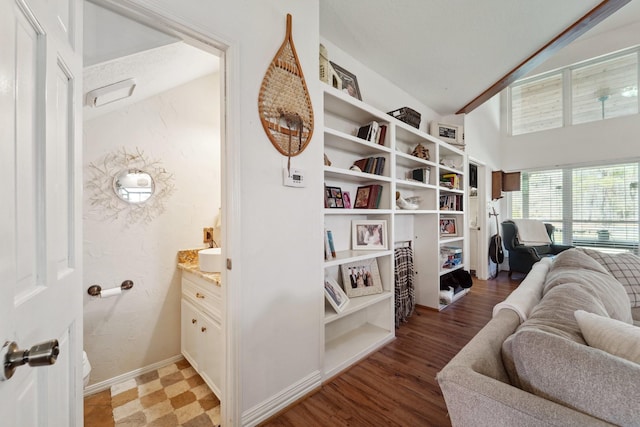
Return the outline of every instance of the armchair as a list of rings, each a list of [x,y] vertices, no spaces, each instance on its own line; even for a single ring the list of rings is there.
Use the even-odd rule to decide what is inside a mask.
[[[526,246],[519,242],[517,225],[511,220],[502,221],[503,241],[505,248],[508,252],[509,266],[509,278],[513,272],[528,273],[534,264],[544,257],[554,256],[563,251],[573,247],[568,245],[558,245],[554,243],[553,238],[554,225],[547,223],[544,224],[551,243],[546,245]]]

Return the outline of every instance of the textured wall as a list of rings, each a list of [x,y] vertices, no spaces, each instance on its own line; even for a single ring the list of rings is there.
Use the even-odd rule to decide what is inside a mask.
[[[166,211],[149,223],[127,224],[125,219],[107,220],[89,204],[90,191],[85,188],[84,203],[84,346],[93,367],[91,383],[101,382],[180,354],[180,274],[176,267],[177,250],[202,247],[202,227],[212,226],[220,204],[219,76],[215,74],[191,82],[121,110],[84,122],[84,137],[85,185],[90,176],[87,170],[88,163],[100,161],[106,154],[124,147],[129,151],[139,148],[150,158],[161,160],[168,172],[174,173],[175,191],[166,204]],[[106,288],[117,286],[126,278],[135,282],[133,289],[119,296],[106,299],[93,298],[86,294],[86,288],[95,282]]]

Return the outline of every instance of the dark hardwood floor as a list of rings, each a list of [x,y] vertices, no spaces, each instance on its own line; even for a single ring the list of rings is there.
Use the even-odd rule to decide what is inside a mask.
[[[493,306],[504,299],[519,285],[521,278],[509,279],[506,272],[502,272],[497,279],[486,281],[475,281],[470,293],[441,312],[419,307],[409,321],[396,330],[397,339],[325,384],[315,393],[261,425],[265,426],[451,426],[445,403],[435,377],[444,366],[491,318]]]

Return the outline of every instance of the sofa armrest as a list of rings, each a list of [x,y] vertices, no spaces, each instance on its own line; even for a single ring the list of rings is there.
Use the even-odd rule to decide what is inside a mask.
[[[502,360],[501,351],[503,341],[514,332],[519,323],[519,317],[514,311],[502,309],[494,317],[437,375],[437,380],[442,390],[453,426],[529,426],[533,425],[552,426],[601,426],[610,425],[585,414],[542,398],[510,385]]]
[[[551,244],[551,250],[553,254],[558,254],[561,252],[575,247],[570,245]]]
[[[511,250],[511,252],[514,252],[527,255],[529,256],[536,261],[539,261],[541,258],[535,248],[536,247],[519,245],[518,246],[514,246]]]

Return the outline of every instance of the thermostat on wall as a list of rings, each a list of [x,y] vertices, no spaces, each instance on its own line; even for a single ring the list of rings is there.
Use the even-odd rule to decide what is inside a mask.
[[[284,166],[283,171],[283,185],[293,187],[305,187],[306,185],[304,178],[304,172],[302,169],[292,168],[290,169]]]

